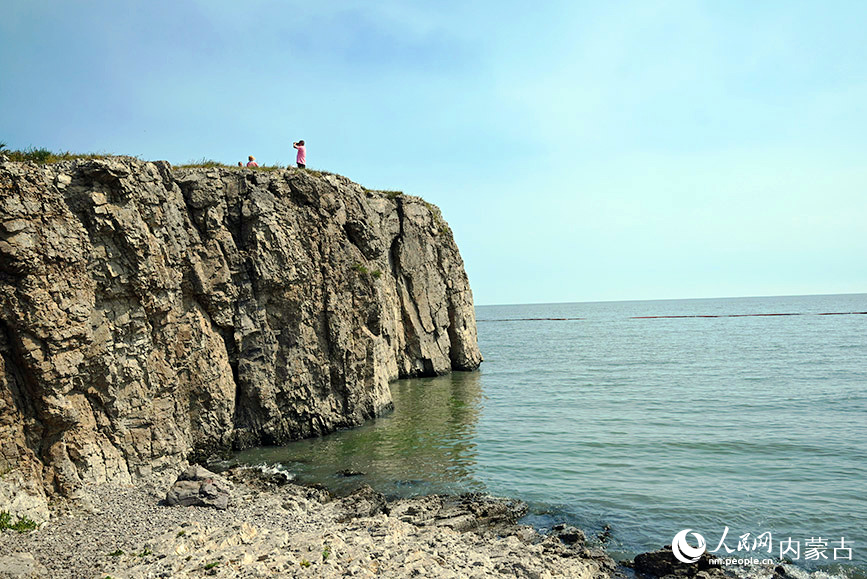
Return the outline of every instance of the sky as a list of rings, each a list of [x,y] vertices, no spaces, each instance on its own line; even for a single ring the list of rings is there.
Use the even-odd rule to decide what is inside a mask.
[[[529,4],[510,0],[418,1],[173,0],[117,1],[0,0],[0,141],[13,149],[43,147],[57,151],[118,153],[179,164],[208,158],[232,165],[252,154],[264,164],[294,163],[293,140],[306,140],[308,167],[340,173],[369,188],[400,190],[441,206],[462,254],[477,304],[535,303],[867,292],[867,2],[851,1],[554,0]]]

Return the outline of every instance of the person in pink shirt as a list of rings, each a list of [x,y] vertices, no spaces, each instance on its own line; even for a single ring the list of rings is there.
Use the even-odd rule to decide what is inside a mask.
[[[259,166],[257,162],[256,161],[254,156],[250,155],[249,157],[248,155],[248,161],[246,165],[248,167],[257,167]]]
[[[297,152],[296,163],[298,168],[306,168],[306,149],[304,140],[300,140],[297,142],[293,143],[293,147],[299,152]]]

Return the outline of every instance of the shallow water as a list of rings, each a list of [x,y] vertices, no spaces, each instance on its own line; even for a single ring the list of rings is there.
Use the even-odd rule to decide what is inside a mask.
[[[612,540],[608,547],[615,555],[628,556],[669,543],[676,532],[689,528],[701,533],[713,550],[728,526],[726,545],[737,553],[740,535],[772,533],[772,556],[779,555],[779,542],[790,538],[802,548],[796,563],[812,569],[817,562],[805,559],[809,541],[819,542],[825,565],[838,563],[862,576],[867,558],[867,499],[867,314],[867,294],[858,295],[497,306],[477,307],[480,347],[486,358],[481,371],[431,379],[398,381],[392,385],[396,412],[357,429],[276,448],[253,449],[237,455],[245,463],[280,463],[302,480],[345,490],[367,483],[390,495],[477,490],[522,498],[531,505],[530,523],[543,527],[565,519],[595,534],[610,525]],[[852,562],[845,560],[840,540],[852,551]],[[347,477],[337,473],[348,470],[365,474]]]

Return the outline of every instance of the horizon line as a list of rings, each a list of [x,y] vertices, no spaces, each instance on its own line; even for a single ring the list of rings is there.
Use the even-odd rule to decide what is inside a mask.
[[[597,303],[653,302],[656,301],[688,301],[711,300],[744,299],[767,298],[785,298],[808,297],[837,296],[852,296],[863,295],[867,296],[867,292],[848,292],[844,293],[795,294],[777,295],[758,295],[736,296],[702,297],[678,298],[623,299],[617,300],[599,300],[577,301],[547,302],[503,303],[474,304],[474,307],[509,306],[540,305],[590,304]]]

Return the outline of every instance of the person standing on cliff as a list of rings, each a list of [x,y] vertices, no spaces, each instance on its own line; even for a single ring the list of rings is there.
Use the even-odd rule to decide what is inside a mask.
[[[254,156],[250,155],[249,157],[248,155],[248,163],[245,165],[248,167],[257,167],[259,166],[257,162],[256,161]]]
[[[306,149],[304,140],[300,140],[297,142],[293,143],[293,147],[299,152],[297,152],[296,163],[298,168],[306,168]]]

